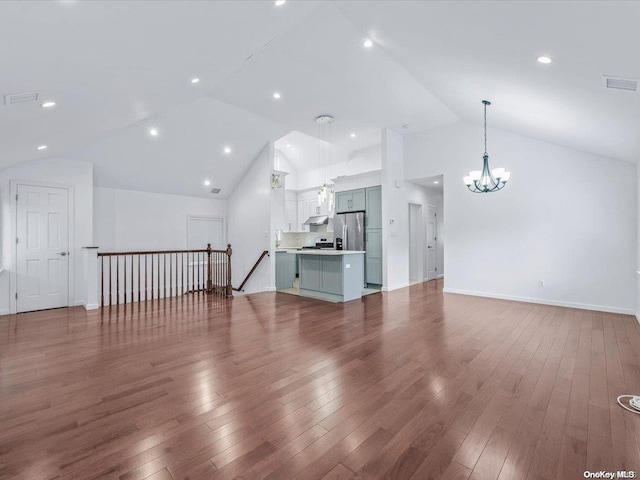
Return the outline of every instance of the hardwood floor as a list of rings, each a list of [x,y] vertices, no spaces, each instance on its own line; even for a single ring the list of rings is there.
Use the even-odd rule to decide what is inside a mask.
[[[441,283],[430,282],[344,304],[332,304],[273,292],[226,299],[203,297],[166,303],[145,303],[98,313],[75,308],[0,317],[0,478],[233,479],[340,479],[363,478],[422,479],[583,479],[583,470],[640,470],[640,418],[615,404],[618,394],[640,393],[640,329],[634,317],[441,293]]]

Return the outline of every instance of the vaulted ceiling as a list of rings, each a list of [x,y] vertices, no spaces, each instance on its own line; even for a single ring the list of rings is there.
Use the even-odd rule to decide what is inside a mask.
[[[210,195],[202,183],[205,177],[223,189],[220,196],[227,197],[264,144],[294,130],[317,136],[316,115],[334,114],[333,139],[348,152],[368,146],[379,139],[379,129],[390,127],[402,132],[415,132],[461,120],[481,123],[481,98],[493,100],[489,120],[492,126],[612,158],[635,162],[640,155],[640,98],[637,93],[603,88],[603,74],[640,79],[640,59],[634,53],[640,34],[635,24],[640,15],[639,2],[557,2],[295,1],[276,7],[273,1],[138,1],[116,2],[79,0],[50,2],[0,1],[0,14],[5,21],[0,32],[0,94],[40,92],[39,102],[0,107],[0,168],[37,158],[60,156],[93,162],[96,185],[188,195]],[[549,66],[535,62],[540,54],[555,59]],[[57,103],[52,109],[41,109],[40,102],[51,99]],[[362,48],[365,37],[374,40],[373,48]],[[149,136],[150,127],[158,129],[158,136]]]

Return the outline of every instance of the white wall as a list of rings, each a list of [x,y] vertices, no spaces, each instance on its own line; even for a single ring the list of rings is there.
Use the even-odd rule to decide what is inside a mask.
[[[403,161],[404,153],[403,136],[389,129],[384,129],[382,135],[382,211],[383,233],[383,290],[393,290],[408,285],[409,277],[409,245],[407,196],[404,178],[404,165]]]
[[[79,305],[84,300],[82,250],[82,246],[93,246],[93,164],[60,158],[49,158],[20,164],[0,171],[0,217],[2,244],[2,267],[6,270],[0,274],[0,314],[8,314],[14,307],[14,303],[10,299],[10,276],[14,267],[13,248],[14,242],[15,210],[11,208],[10,189],[11,180],[28,181],[73,187],[74,197],[72,208],[72,218],[76,233],[72,236],[73,246],[71,253],[71,260],[73,267],[71,278],[73,282],[70,286],[70,300],[72,305]]]
[[[482,126],[463,123],[452,125],[405,137],[405,172],[407,180],[444,174],[444,192],[446,291],[475,294],[630,313],[636,310],[636,261],[637,185],[635,165],[603,158],[494,129],[488,131],[491,168],[504,167],[513,173],[504,191],[488,194],[472,194],[461,181],[468,171],[481,168]],[[544,280],[546,287],[538,287],[538,280]]]
[[[272,251],[275,246],[275,228],[271,224],[271,197],[270,178],[273,162],[273,143],[269,143],[264,147],[229,198],[227,204],[229,233],[228,237],[233,249],[232,263],[233,269],[233,284],[236,288],[244,278],[264,250]],[[275,254],[263,261],[245,287],[245,292],[248,293],[275,289]]]
[[[226,200],[212,199],[107,188],[94,187],[94,244],[104,251],[158,250],[187,248],[187,220],[189,215],[197,215],[226,218]]]
[[[636,201],[637,213],[636,219],[637,231],[637,243],[636,266],[636,317],[640,323],[640,168],[636,168],[637,179],[636,186],[637,186],[636,195],[637,203]]]

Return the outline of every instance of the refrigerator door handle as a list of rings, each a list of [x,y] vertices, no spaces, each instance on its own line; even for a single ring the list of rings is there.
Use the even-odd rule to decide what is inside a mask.
[[[347,237],[348,233],[346,222],[344,223],[342,228],[343,248],[348,249],[348,241]]]

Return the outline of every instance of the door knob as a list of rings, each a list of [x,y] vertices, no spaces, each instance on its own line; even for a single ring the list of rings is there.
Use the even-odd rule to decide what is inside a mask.
[[[59,255],[64,256],[68,255],[67,254],[67,252],[60,252]]]

